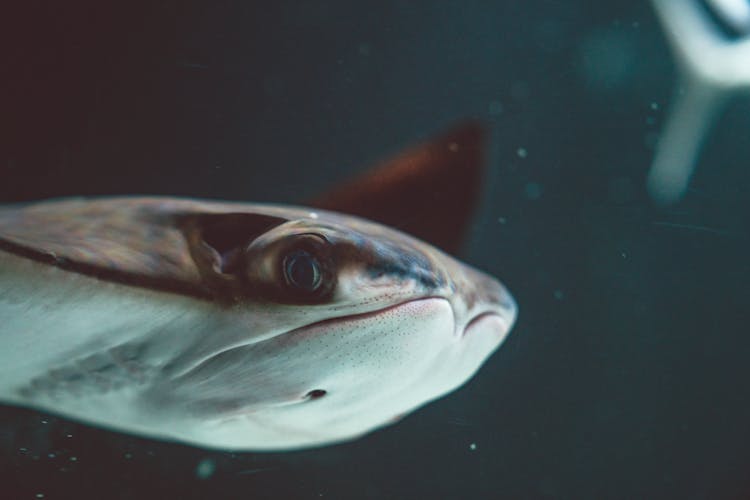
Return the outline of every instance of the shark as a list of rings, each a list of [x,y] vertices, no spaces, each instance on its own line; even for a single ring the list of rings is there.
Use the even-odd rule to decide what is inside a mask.
[[[508,289],[495,278],[460,261],[448,253],[401,230],[357,215],[356,202],[373,209],[367,193],[347,198],[347,193],[375,185],[381,199],[396,171],[406,171],[409,178],[420,178],[420,167],[454,155],[463,143],[451,135],[423,148],[330,198],[339,201],[327,208],[286,205],[138,196],[60,199],[0,206],[0,402],[49,412],[106,429],[206,448],[241,451],[293,450],[348,441],[385,426],[465,384],[507,337],[517,317],[517,306]],[[356,214],[335,211],[336,205]]]

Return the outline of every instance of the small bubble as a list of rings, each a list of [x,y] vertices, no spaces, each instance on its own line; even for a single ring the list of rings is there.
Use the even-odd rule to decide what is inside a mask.
[[[196,477],[200,479],[207,479],[211,477],[215,471],[216,467],[214,460],[207,458],[205,458],[198,463],[195,470]]]
[[[469,445],[469,449],[472,451],[474,451],[478,448],[477,447],[476,443],[472,443]]]
[[[44,498],[45,495],[42,493],[38,493],[34,496],[37,498]]]
[[[76,456],[72,456],[68,459],[72,462],[76,462],[77,461],[77,457]]]
[[[41,422],[43,424],[48,424],[48,421],[44,419],[42,419]]]
[[[564,294],[562,290],[555,290],[553,293],[554,298],[557,300],[561,300],[564,298]]]
[[[525,159],[528,155],[528,153],[526,149],[521,147],[522,148],[518,148],[517,153],[517,154],[520,158]]]
[[[524,190],[526,197],[530,200],[537,200],[541,197],[542,193],[542,188],[539,184],[534,182],[526,183]]]
[[[651,101],[650,108],[655,111],[659,109],[659,104],[656,102],[652,102]]]
[[[50,458],[55,458],[56,455],[53,453],[49,453],[48,456]]]

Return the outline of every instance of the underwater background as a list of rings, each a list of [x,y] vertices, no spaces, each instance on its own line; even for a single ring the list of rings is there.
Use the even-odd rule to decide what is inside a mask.
[[[651,5],[645,1],[379,1],[291,2],[199,1],[107,2],[29,2],[9,8],[2,21],[3,76],[0,81],[0,203],[73,195],[156,194],[289,203],[305,200],[372,163],[468,118],[481,120],[489,129],[486,183],[462,259],[502,279],[519,302],[520,318],[508,339],[464,388],[408,416],[400,423],[346,444],[286,453],[225,453],[108,432],[35,411],[0,406],[0,498],[507,498],[514,499],[623,498],[738,499],[750,497],[750,259],[750,109],[747,98],[734,98],[712,126],[687,194],[679,204],[658,207],[646,194],[645,178],[677,84],[676,66]]]

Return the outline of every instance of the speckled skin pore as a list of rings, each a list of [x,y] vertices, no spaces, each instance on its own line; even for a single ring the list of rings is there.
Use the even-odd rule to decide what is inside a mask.
[[[507,290],[494,279],[403,233],[354,217],[296,207],[199,201],[167,198],[112,198],[91,200],[74,199],[0,208],[0,401],[39,408],[112,429],[224,449],[259,450],[300,448],[350,439],[384,425],[465,383],[502,341],[515,321],[516,307]],[[314,296],[290,289],[280,263],[289,250],[314,243],[324,282]]]

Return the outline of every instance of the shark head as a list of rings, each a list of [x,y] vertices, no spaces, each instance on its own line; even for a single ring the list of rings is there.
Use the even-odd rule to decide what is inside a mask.
[[[232,334],[218,335],[192,346],[166,370],[167,376],[150,390],[147,398],[164,411],[185,417],[185,428],[172,426],[179,439],[230,449],[277,449],[301,447],[347,440],[389,423],[464,384],[506,337],[516,318],[516,306],[509,292],[495,279],[404,233],[360,219],[328,212],[311,212],[300,209],[293,212],[266,212],[263,217],[277,217],[273,228],[262,222],[263,232],[240,245],[213,249],[208,271],[235,280],[232,289],[236,299],[229,305]],[[201,249],[210,249],[212,244],[203,241]]]

